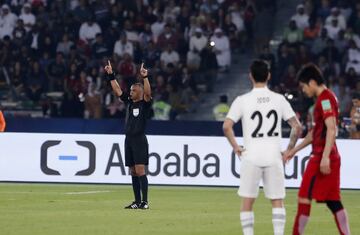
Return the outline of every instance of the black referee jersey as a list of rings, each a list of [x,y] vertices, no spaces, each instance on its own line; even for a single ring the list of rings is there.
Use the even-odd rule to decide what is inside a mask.
[[[125,131],[126,136],[134,136],[145,135],[145,131],[147,120],[150,116],[151,106],[152,102],[151,101],[145,102],[147,101],[143,100],[137,102],[133,102],[130,98],[128,94],[124,93],[120,96],[120,98],[126,105]]]

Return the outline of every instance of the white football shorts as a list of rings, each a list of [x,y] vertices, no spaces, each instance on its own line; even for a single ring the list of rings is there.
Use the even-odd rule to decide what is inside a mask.
[[[260,180],[262,180],[264,188],[265,197],[271,199],[285,199],[284,168],[282,162],[269,166],[262,167],[254,165],[253,163],[245,160],[242,160],[240,168],[240,186],[238,191],[238,195],[242,197],[255,198],[258,196]]]

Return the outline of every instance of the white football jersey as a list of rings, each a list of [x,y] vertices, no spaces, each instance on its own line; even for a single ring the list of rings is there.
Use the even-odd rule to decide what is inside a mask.
[[[245,150],[242,154],[242,159],[250,161],[259,166],[268,166],[277,163],[281,160],[281,135],[282,137],[281,126],[282,120],[287,120],[295,116],[295,114],[290,104],[283,95],[271,91],[266,87],[262,88],[255,88],[251,91],[243,95],[236,98],[233,102],[227,115],[227,117],[237,123],[241,118],[242,124],[242,128]]]

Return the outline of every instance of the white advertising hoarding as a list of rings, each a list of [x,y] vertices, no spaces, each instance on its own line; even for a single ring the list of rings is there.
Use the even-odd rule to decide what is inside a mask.
[[[120,135],[56,134],[2,133],[0,137],[0,181],[58,182],[85,183],[130,183],[128,169],[124,166],[125,162],[123,145],[125,136]],[[239,170],[241,162],[232,153],[232,149],[224,137],[165,136],[148,136],[150,157],[148,173],[150,184],[189,185],[220,186],[238,186],[241,173]],[[351,140],[337,140],[338,147],[342,157],[341,176],[341,188],[360,189],[360,172],[357,168],[360,164],[360,148],[359,141]],[[310,147],[300,152],[285,168],[286,187],[299,187],[304,169],[310,152]],[[289,140],[283,139],[283,147],[285,148]],[[242,139],[238,137],[238,142],[242,144]]]

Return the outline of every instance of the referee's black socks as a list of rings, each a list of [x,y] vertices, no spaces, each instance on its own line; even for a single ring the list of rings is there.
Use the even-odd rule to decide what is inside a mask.
[[[146,175],[141,176],[137,177],[139,178],[142,194],[142,200],[146,202],[148,201],[148,180]]]
[[[138,176],[132,176],[132,183],[133,189],[135,200],[136,203],[140,203],[141,202],[140,185],[140,181]]]

